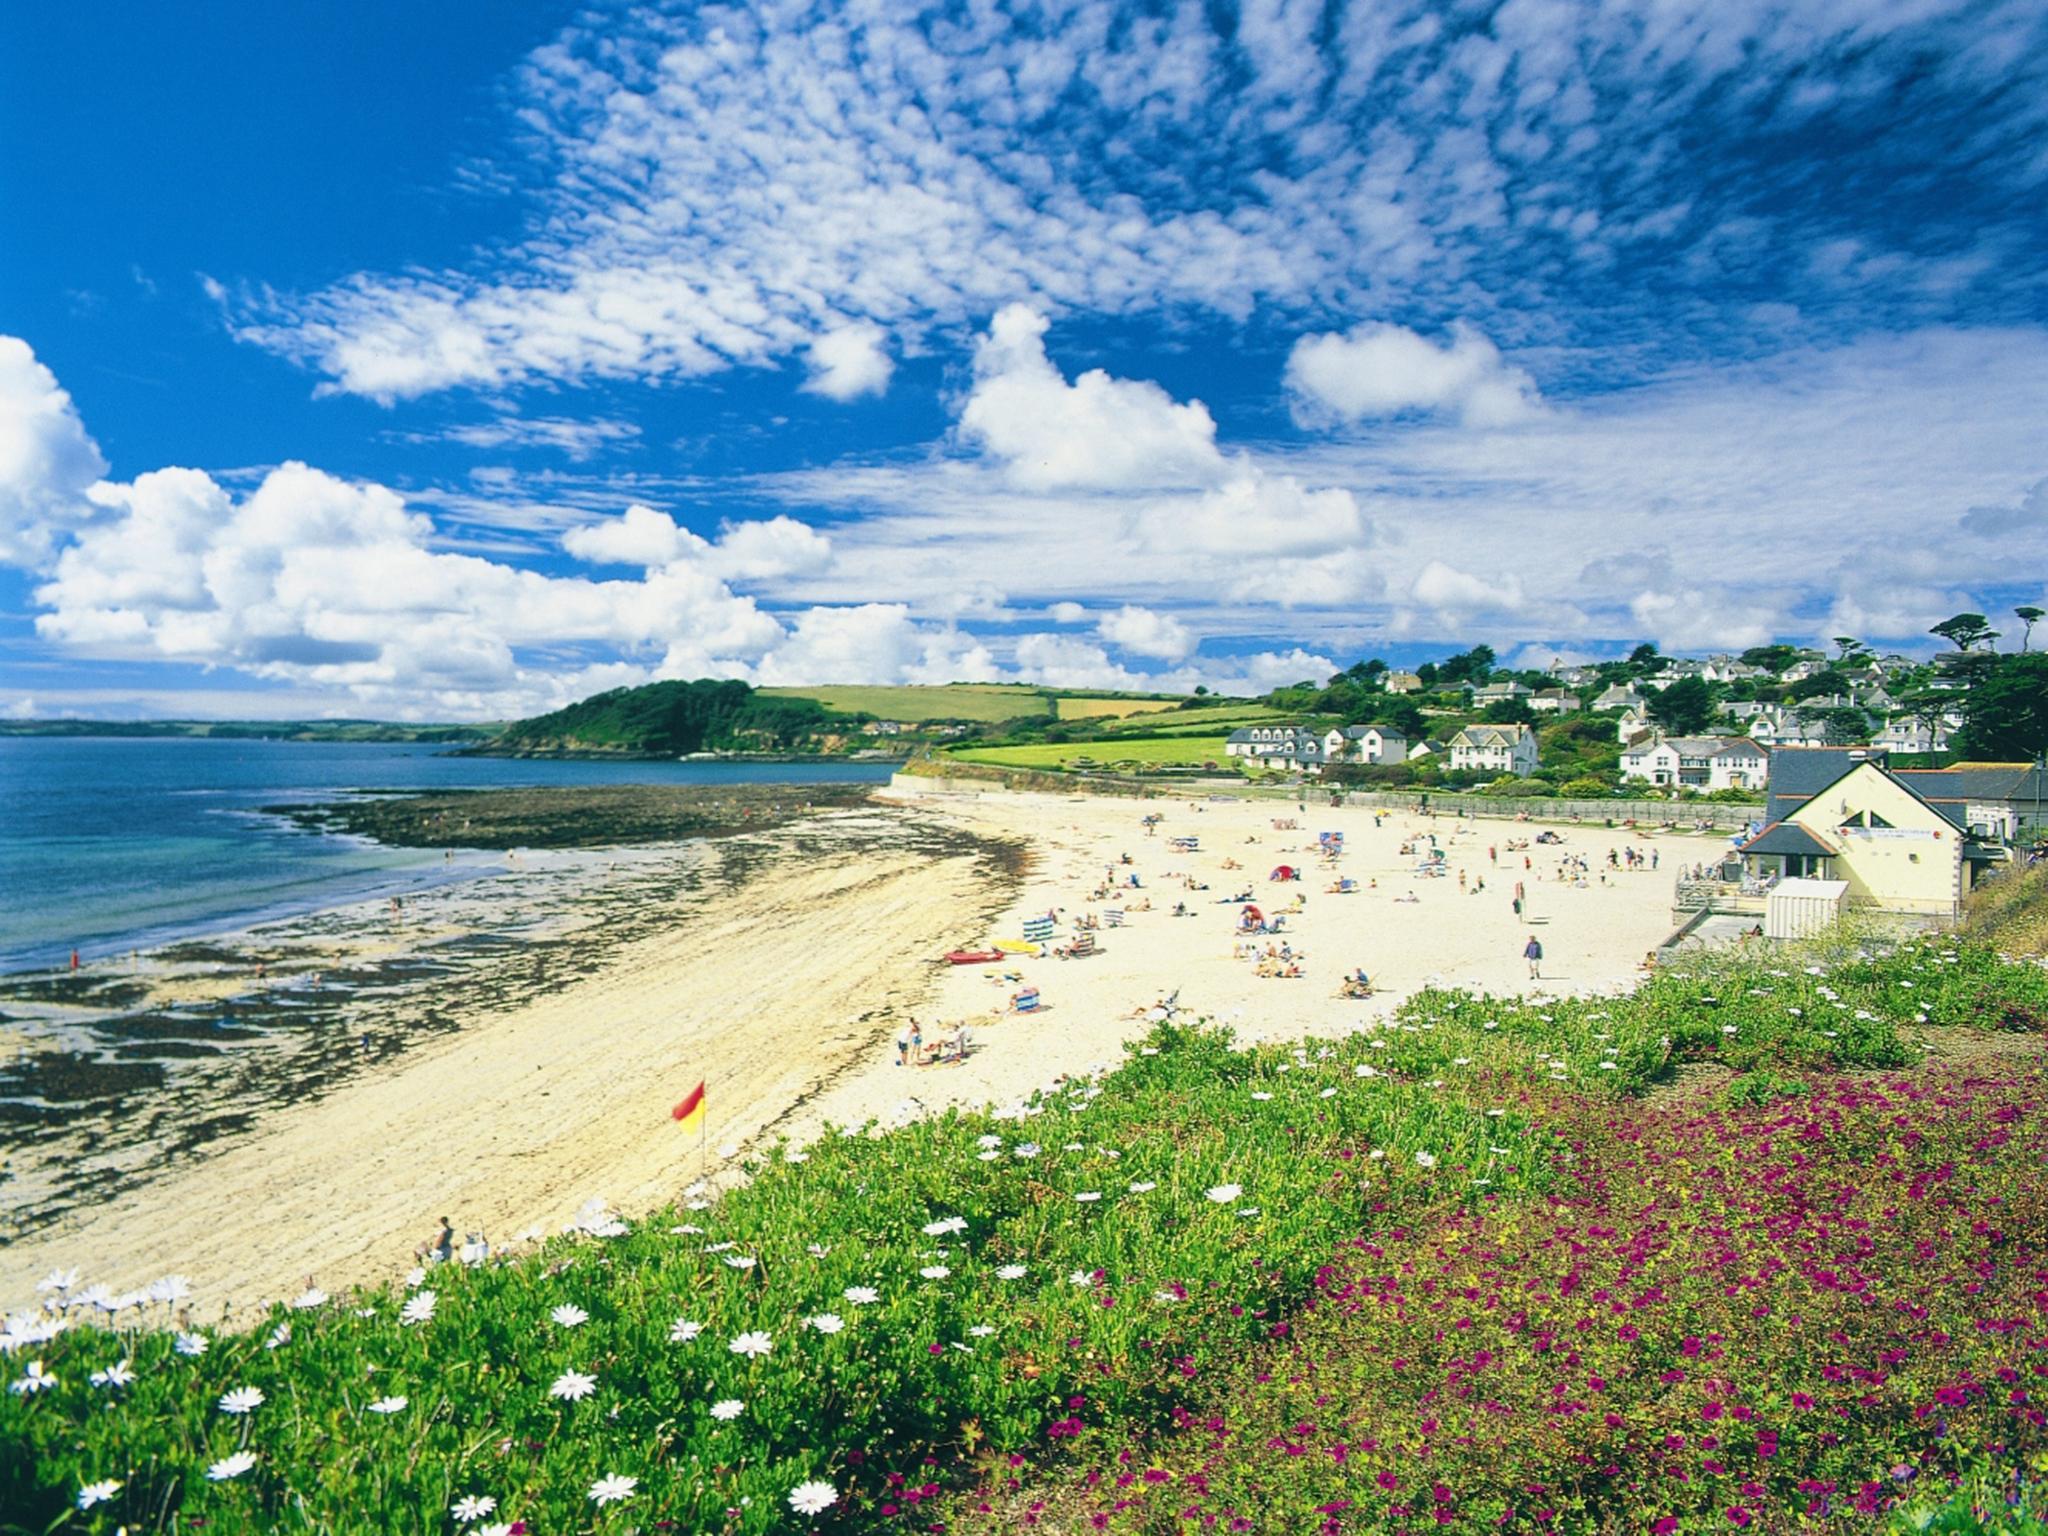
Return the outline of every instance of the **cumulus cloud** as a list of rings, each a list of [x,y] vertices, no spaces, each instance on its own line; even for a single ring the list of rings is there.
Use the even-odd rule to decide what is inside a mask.
[[[975,385],[959,417],[959,433],[1001,465],[1008,481],[1023,489],[1155,490],[1217,483],[1229,469],[1215,444],[1215,423],[1200,401],[1178,403],[1151,381],[1115,379],[1101,369],[1087,371],[1069,383],[1048,357],[1043,340],[1049,325],[1044,314],[1019,303],[997,311],[975,351]]]
[[[1490,340],[1463,323],[1452,325],[1448,342],[1441,345],[1398,325],[1366,324],[1342,334],[1330,333],[1301,337],[1290,352],[1285,381],[1296,397],[1297,413],[1308,420],[1334,418],[1345,423],[1415,411],[1454,417],[1472,428],[1510,427],[1540,415],[1540,396],[1530,374],[1507,363]]]
[[[725,524],[717,541],[709,541],[679,525],[669,514],[635,502],[618,516],[569,530],[561,539],[565,551],[586,563],[636,566],[651,569],[687,561],[722,579],[758,580],[816,571],[830,560],[830,541],[806,525],[787,516]]]
[[[839,326],[817,337],[808,345],[807,356],[810,375],[803,389],[842,402],[885,393],[895,365],[888,354],[885,333],[871,322]]]
[[[1103,639],[1132,654],[1178,662],[1191,654],[1198,644],[1198,637],[1180,620],[1140,606],[1127,604],[1098,620],[1097,631]]]
[[[34,566],[46,560],[65,531],[89,519],[94,511],[87,494],[108,468],[65,391],[22,339],[0,335],[0,562]]]
[[[1491,579],[1484,579],[1454,567],[1439,559],[1432,559],[1419,572],[1412,586],[1412,596],[1420,603],[1445,615],[1461,615],[1490,611],[1516,611],[1524,605],[1520,580],[1512,575]]]

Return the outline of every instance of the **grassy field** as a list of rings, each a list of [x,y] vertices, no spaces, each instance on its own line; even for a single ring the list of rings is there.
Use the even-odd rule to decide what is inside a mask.
[[[1151,735],[1182,734],[1209,735],[1228,732],[1243,726],[1293,719],[1267,707],[1241,704],[1214,708],[1176,709],[1167,714],[1153,714],[1120,720],[1106,727],[1108,732]]]
[[[991,723],[1050,714],[1051,703],[1045,691],[1022,685],[978,684],[951,684],[939,686],[858,686],[774,687],[758,690],[764,695],[814,699],[836,711],[870,714],[880,719],[914,723],[936,720],[962,720]]]
[[[1100,741],[963,749],[950,754],[963,760],[1016,768],[1051,769],[1067,767],[1079,758],[1103,765],[1122,763],[1181,765],[1199,765],[1207,761],[1228,764],[1224,736],[1209,734],[1196,736],[1121,737]]]
[[[1179,699],[1157,699],[1071,696],[1061,695],[1054,699],[1057,717],[1064,720],[1135,716],[1178,709]]]

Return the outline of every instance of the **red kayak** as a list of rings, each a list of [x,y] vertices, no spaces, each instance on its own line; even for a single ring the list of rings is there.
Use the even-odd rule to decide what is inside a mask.
[[[1008,958],[1000,949],[991,949],[983,951],[959,950],[949,952],[945,957],[947,962],[954,965],[972,965],[996,963]]]

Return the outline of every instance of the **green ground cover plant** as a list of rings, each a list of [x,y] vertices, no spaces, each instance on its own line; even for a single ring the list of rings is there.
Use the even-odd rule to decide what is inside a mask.
[[[0,1333],[10,1391],[0,1396],[0,1531],[629,1531],[915,1530],[975,1518],[1072,1453],[1113,1483],[1142,1458],[1178,1493],[1197,1475],[1243,1520],[1257,1501],[1358,1532],[1402,1528],[1387,1499],[1318,1511],[1327,1483],[1278,1481],[1242,1424],[1318,1421],[1267,1362],[1325,1328],[1343,1412],[1419,1414],[1401,1433],[1370,1436],[1410,1456],[1421,1417],[1450,1421],[1391,1360],[1450,1362],[1452,1350],[1532,1351],[1531,1307],[1554,1339],[1512,1384],[1516,1432],[1428,1443],[1466,1469],[1448,1508],[1466,1528],[1548,1509],[1606,1512],[1589,1416],[1535,1413],[1596,1288],[1662,1286],[1654,1331],[1598,1339],[1612,1377],[1643,1389],[1619,1414],[1636,1437],[1714,1403],[1684,1340],[1747,1362],[1741,1402],[1789,1438],[1779,1401],[1832,1362],[1938,1392],[1965,1382],[1956,1449],[1991,1455],[1991,1387],[2008,1356],[2032,1373],[2048,1273],[2013,1289],[2047,1223],[2034,1080],[1941,1086],[1914,1076],[1916,1031],[1966,1025],[2037,1031],[2048,1014],[2048,976],[1968,944],[1936,939],[1714,958],[1658,975],[1628,998],[1542,1001],[1421,993],[1382,1028],[1335,1041],[1241,1049],[1210,1028],[1160,1023],[1112,1071],[1051,1084],[1026,1103],[835,1134],[761,1157],[745,1183],[628,1224],[598,1209],[532,1252],[416,1273],[405,1286],[341,1298],[310,1292],[241,1333],[194,1325],[180,1280],[120,1297],[64,1272]],[[1897,1463],[1933,1479],[1950,1466],[1896,1410],[1900,1386],[1831,1429],[1831,1505],[1898,1503]],[[1795,1068],[1889,1073],[1733,1108],[1647,1109],[1644,1092],[1697,1059],[1779,1080]],[[1372,1294],[1390,1265],[1428,1265],[1495,1301],[1454,1329],[1403,1281],[1401,1313],[1332,1304]],[[1774,1311],[1841,1319],[1840,1355],[1779,1353],[1738,1304],[1761,1285]],[[1856,1297],[1922,1307],[1909,1367],[1865,1364],[1896,1316],[1849,1322]],[[1175,1531],[1182,1505],[1115,1510],[1082,1486],[1080,1516]],[[1821,1226],[1844,1295],[1812,1300],[1813,1264],[1792,1253]],[[1563,1253],[1584,1272],[1526,1297],[1513,1287]],[[1484,1468],[1572,1492],[1577,1504],[1528,1498]],[[1349,1333],[1377,1318],[1409,1331],[1353,1348]],[[1198,1426],[1223,1401],[1232,1405],[1220,1451]],[[1695,1385],[1650,1384],[1659,1360]],[[1630,1466],[1666,1467],[1633,1438]]]

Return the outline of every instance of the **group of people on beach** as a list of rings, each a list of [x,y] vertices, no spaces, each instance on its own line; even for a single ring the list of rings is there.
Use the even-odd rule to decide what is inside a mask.
[[[920,1021],[912,1017],[905,1028],[899,1031],[896,1041],[898,1066],[927,1066],[950,1062],[964,1062],[972,1047],[970,1023],[965,1020],[944,1028],[930,1041],[926,1041]]]

